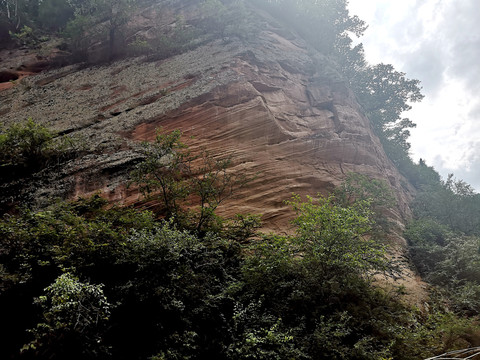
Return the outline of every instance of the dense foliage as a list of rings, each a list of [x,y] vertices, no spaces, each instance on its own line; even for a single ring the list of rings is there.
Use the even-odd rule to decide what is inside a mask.
[[[439,296],[449,304],[450,308],[460,314],[475,316],[480,315],[480,304],[479,300],[480,288],[480,195],[474,192],[470,186],[461,180],[455,180],[451,174],[446,181],[441,181],[437,173],[435,177],[431,176],[424,178],[421,189],[412,205],[415,218],[408,226],[405,233],[405,237],[409,242],[413,261],[421,275],[431,284],[437,287]]]
[[[25,121],[4,127],[0,126],[0,214],[12,208],[20,202],[24,200],[23,206],[29,205],[25,198],[29,196],[26,184],[35,185],[34,177],[38,178],[40,174],[47,175],[62,166],[68,161],[73,159],[85,152],[85,145],[81,138],[67,135],[60,135],[30,118]]]
[[[152,213],[125,208],[104,209],[105,200],[95,196],[70,203],[57,203],[42,211],[24,211],[17,216],[7,215],[0,222],[0,308],[2,312],[2,357],[68,359],[205,359],[319,359],[415,359],[467,343],[467,335],[478,331],[473,323],[435,312],[435,316],[424,317],[400,302],[396,291],[372,285],[375,273],[384,274],[393,268],[383,248],[371,236],[372,221],[369,200],[360,200],[347,207],[340,206],[334,198],[313,198],[303,202],[296,196],[290,201],[296,212],[297,235],[286,237],[272,234],[249,238],[252,232],[224,231],[205,233],[200,237],[174,226],[171,222],[155,220]],[[449,331],[451,335],[447,344],[445,336]]]
[[[101,359],[420,359],[455,348],[478,344],[479,330],[476,318],[480,311],[480,197],[466,183],[449,178],[445,181],[426,163],[414,164],[408,156],[408,129],[415,125],[402,115],[421,95],[418,81],[408,79],[389,64],[366,64],[361,44],[354,46],[350,35],[361,36],[366,24],[348,14],[346,0],[256,1],[274,16],[286,21],[312,45],[337,64],[342,78],[352,87],[391,159],[419,191],[414,207],[415,218],[405,232],[416,268],[427,281],[437,287],[427,312],[422,313],[401,302],[401,289],[372,286],[376,278],[396,271],[377,235],[389,229],[384,217],[394,201],[384,183],[351,173],[333,196],[302,199],[295,196],[289,201],[297,215],[293,221],[298,231],[292,236],[254,234],[259,224],[259,215],[238,215],[235,219],[223,220],[214,213],[218,206],[247,180],[228,171],[230,159],[214,159],[205,151],[200,158],[192,157],[177,131],[169,134],[159,133],[154,143],[143,145],[144,160],[132,171],[132,182],[161,205],[154,213],[126,208],[105,209],[105,201],[98,196],[69,203],[59,202],[39,211],[24,209],[0,219],[0,295],[2,358]],[[45,34],[62,31],[69,50],[83,62],[93,44],[104,43],[103,61],[115,59],[123,48],[156,60],[179,53],[210,39],[247,38],[253,35],[247,1],[213,0],[201,1],[200,14],[195,25],[178,18],[172,31],[158,34],[152,41],[136,38],[128,42],[125,35],[127,21],[140,1],[118,0],[0,0],[0,43],[15,42],[21,46],[36,46]],[[2,130],[0,137],[0,170],[10,178],[51,169],[78,151],[75,144],[31,120]]]
[[[54,133],[47,128],[36,123],[31,118],[22,124],[15,123],[6,129],[2,129],[0,136],[0,166],[4,167],[21,166],[29,168],[33,170],[45,163],[55,150],[53,148],[53,141]]]
[[[11,178],[13,174],[8,174],[8,172],[23,170],[24,174],[38,171],[77,155],[81,151],[83,147],[79,140],[68,136],[59,136],[53,131],[29,118],[25,121],[21,123],[16,123],[4,128],[0,128],[0,168],[2,172],[0,179]]]

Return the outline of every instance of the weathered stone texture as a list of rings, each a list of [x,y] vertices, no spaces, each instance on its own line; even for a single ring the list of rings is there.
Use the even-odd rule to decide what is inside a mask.
[[[386,156],[353,94],[325,57],[311,49],[300,39],[287,31],[277,29],[266,22],[263,30],[253,39],[242,40],[234,38],[212,42],[180,55],[156,62],[146,62],[141,58],[124,60],[107,65],[83,68],[72,66],[42,73],[24,78],[13,87],[0,92],[0,107],[3,123],[9,123],[31,117],[61,132],[79,134],[88,144],[92,154],[69,163],[36,190],[38,198],[61,196],[76,196],[100,190],[112,201],[134,202],[139,198],[134,189],[126,189],[128,172],[140,156],[132,149],[139,140],[154,140],[156,128],[162,127],[167,131],[180,128],[194,151],[205,147],[216,156],[233,156],[234,164],[230,171],[247,171],[250,175],[257,174],[256,179],[220,208],[220,213],[228,216],[238,212],[262,213],[267,230],[287,230],[292,214],[283,202],[294,192],[303,195],[329,192],[343,180],[348,172],[357,172],[387,181],[395,192],[398,202],[398,210],[390,216],[398,221],[408,215],[408,193],[404,190],[405,182]],[[155,18],[151,16],[141,16],[142,28],[151,30],[153,21],[168,26],[168,17]],[[184,9],[185,14],[195,14],[188,9]]]

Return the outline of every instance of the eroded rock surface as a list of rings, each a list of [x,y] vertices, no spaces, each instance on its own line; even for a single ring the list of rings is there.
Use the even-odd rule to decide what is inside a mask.
[[[134,150],[139,141],[155,139],[156,128],[162,127],[167,131],[180,128],[192,149],[206,148],[216,156],[233,156],[234,164],[230,171],[243,170],[257,177],[219,210],[226,217],[239,212],[261,213],[267,230],[288,231],[292,213],[284,203],[293,192],[303,195],[329,192],[342,182],[348,172],[357,172],[386,180],[394,190],[398,201],[398,210],[390,216],[400,222],[408,213],[409,194],[404,188],[406,183],[388,159],[354,96],[326,58],[310,48],[298,37],[269,23],[266,15],[263,29],[255,38],[217,40],[177,56],[155,62],[147,62],[142,58],[124,60],[107,65],[82,68],[78,66],[65,67],[24,78],[11,88],[0,92],[0,113],[5,124],[32,117],[62,133],[72,133],[82,137],[90,148],[90,154],[70,162],[43,181],[35,193],[38,201],[57,196],[73,197],[99,191],[114,202],[134,203],[140,195],[133,189],[127,189],[128,172],[140,157]],[[142,15],[142,27],[146,29],[155,21],[168,26],[171,17],[154,18],[149,11],[150,17]],[[189,14],[194,12],[187,8],[182,10]]]
[[[141,57],[90,67],[75,65],[35,74],[25,72],[35,59],[34,55],[1,57],[0,69],[20,75],[18,80],[8,79],[0,90],[0,116],[3,124],[22,121],[29,117],[50,127],[62,134],[72,134],[81,138],[88,148],[88,154],[58,167],[55,171],[37,175],[16,185],[19,192],[29,193],[34,202],[41,204],[57,197],[73,198],[99,191],[112,202],[133,204],[141,197],[134,187],[127,188],[129,173],[141,157],[135,150],[141,140],[152,141],[159,127],[167,131],[181,129],[193,152],[205,148],[218,157],[233,156],[233,165],[229,171],[244,171],[255,179],[219,208],[220,215],[231,216],[237,213],[263,214],[264,231],[291,232],[290,220],[294,214],[284,202],[293,192],[302,195],[327,194],[342,182],[350,171],[386,180],[394,192],[399,206],[388,217],[398,225],[397,233],[401,233],[402,224],[409,215],[408,204],[411,196],[407,182],[388,159],[355,97],[325,57],[309,47],[298,37],[269,19],[268,15],[258,12],[263,24],[261,30],[256,36],[245,39],[233,38],[213,41],[187,52],[161,61],[149,62]],[[153,7],[140,13],[136,20],[137,32],[148,36],[155,28],[173,26],[175,12],[180,12],[187,20],[198,15],[191,6],[167,11]],[[424,298],[424,291],[412,272],[404,260],[403,282],[417,304]],[[390,240],[398,247],[391,252],[401,259],[405,256],[405,243],[402,237],[393,233]]]

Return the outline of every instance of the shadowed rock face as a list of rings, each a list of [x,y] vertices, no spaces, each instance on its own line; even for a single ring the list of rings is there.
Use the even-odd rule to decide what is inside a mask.
[[[156,128],[162,127],[166,130],[181,129],[193,151],[206,148],[217,157],[233,155],[234,163],[230,171],[244,171],[257,177],[219,209],[222,216],[249,212],[262,214],[266,230],[288,231],[291,212],[283,202],[294,192],[303,195],[329,192],[342,182],[348,172],[357,172],[386,180],[393,188],[398,200],[398,210],[390,216],[398,221],[407,216],[409,195],[402,186],[405,182],[387,158],[354,96],[325,57],[311,49],[299,38],[268,23],[268,17],[264,17],[265,23],[262,31],[253,39],[212,42],[180,55],[157,62],[146,62],[140,58],[124,60],[108,65],[80,69],[72,66],[28,77],[14,87],[0,92],[0,112],[5,123],[23,120],[28,117],[47,124],[61,133],[74,133],[85,139],[92,153],[70,162],[53,174],[35,183],[34,196],[39,202],[52,197],[85,195],[99,190],[112,201],[132,203],[139,198],[135,189],[126,189],[128,173],[140,157],[133,149],[140,140],[154,140]],[[142,17],[142,27],[147,28],[159,19]],[[159,25],[167,26],[170,18],[163,16]]]

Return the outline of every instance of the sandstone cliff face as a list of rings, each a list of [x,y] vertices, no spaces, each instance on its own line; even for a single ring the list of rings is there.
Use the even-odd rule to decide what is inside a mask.
[[[34,196],[38,201],[57,196],[75,197],[100,190],[110,200],[131,204],[140,197],[134,189],[126,189],[128,173],[139,157],[134,147],[142,140],[154,140],[156,128],[162,127],[166,130],[181,129],[193,151],[204,147],[217,157],[233,155],[234,164],[230,171],[242,170],[258,177],[219,209],[222,215],[251,212],[262,214],[266,230],[287,231],[292,214],[284,202],[293,192],[303,195],[329,192],[342,182],[348,172],[356,172],[387,181],[395,192],[398,202],[398,210],[390,215],[398,222],[407,216],[409,195],[404,188],[406,182],[389,161],[354,96],[325,57],[308,47],[300,38],[270,22],[268,16],[259,12],[264,25],[254,38],[217,40],[180,55],[156,62],[147,62],[141,58],[128,59],[107,65],[83,68],[70,66],[24,78],[11,88],[0,91],[0,114],[5,124],[32,117],[62,133],[74,133],[86,140],[91,154],[70,162],[50,177],[36,180]],[[152,7],[137,17],[136,25],[146,33],[155,26],[170,26],[174,17],[172,12]],[[187,18],[196,16],[191,7],[179,9]]]

